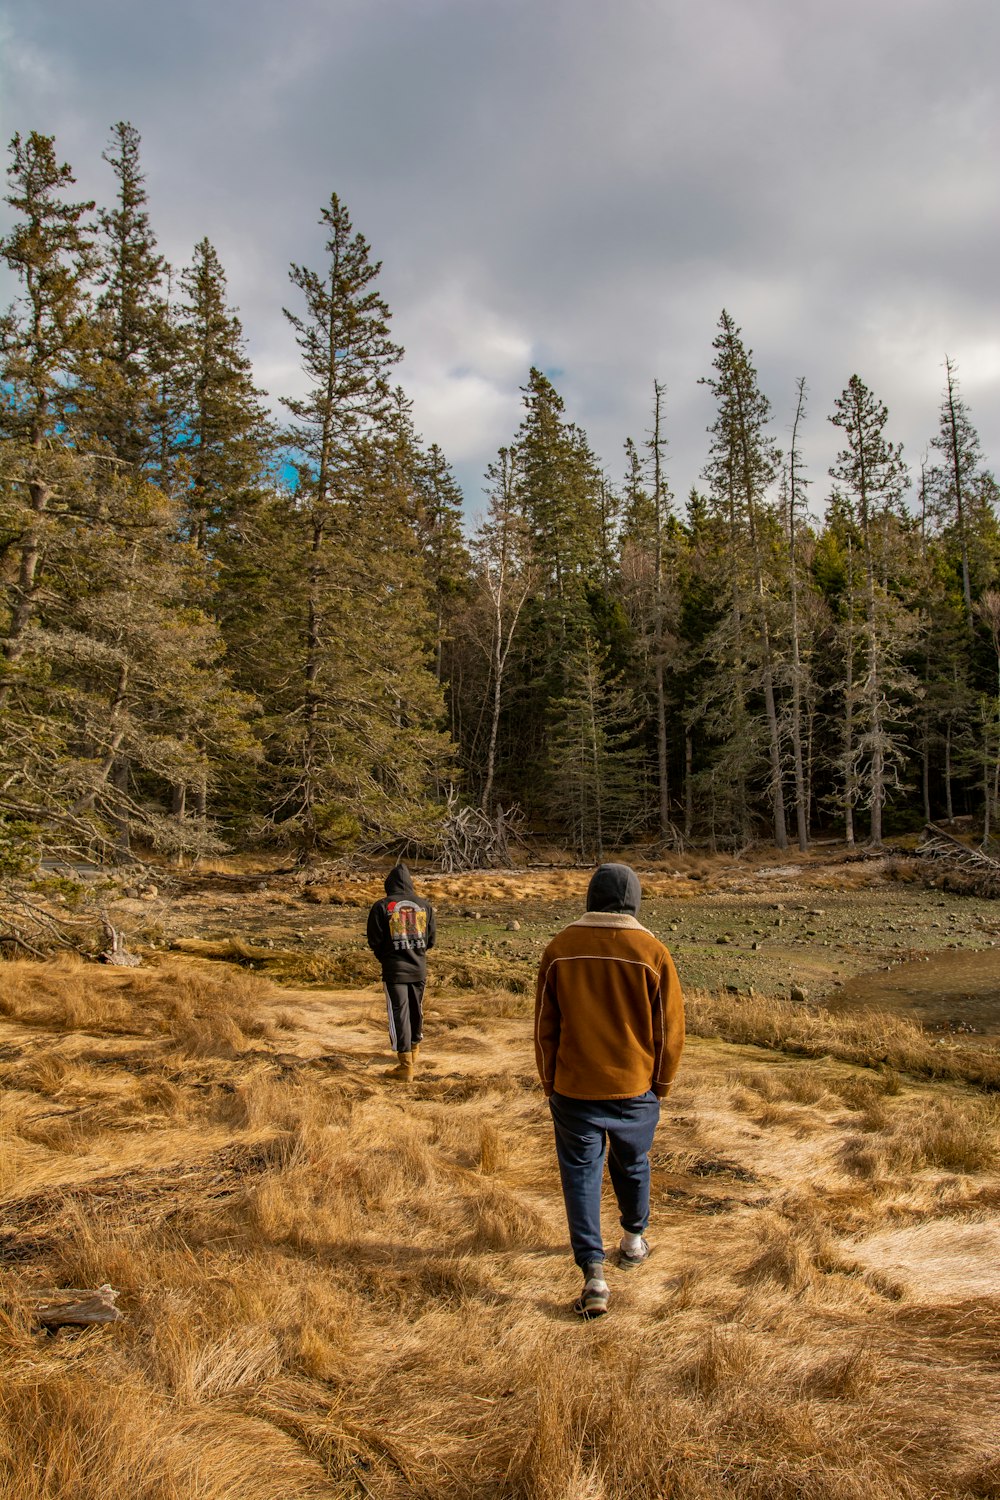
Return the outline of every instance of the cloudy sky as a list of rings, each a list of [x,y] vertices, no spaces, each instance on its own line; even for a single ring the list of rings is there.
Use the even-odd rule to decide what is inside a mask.
[[[889,405],[891,433],[915,467],[936,427],[946,354],[952,357],[990,464],[1000,467],[1000,324],[997,59],[1000,55],[1000,9],[995,0],[602,0],[68,0],[0,0],[0,130],[53,133],[86,194],[107,203],[114,181],[101,156],[112,122],[127,118],[140,130],[152,218],[164,253],[179,266],[204,234],[221,253],[260,381],[275,397],[301,389],[295,346],[280,309],[290,298],[287,263],[322,264],[318,210],[336,190],[384,265],[381,285],[407,353],[401,373],[424,438],[440,442],[462,480],[472,515],[481,509],[482,469],[520,421],[520,388],[532,363],[547,369],[612,476],[621,476],[623,438],[644,436],[654,376],[667,384],[671,487],[682,497],[703,467],[713,402],[698,379],[711,371],[711,341],[723,306],[742,328],[773,406],[775,436],[786,442],[799,374],[811,390],[805,447],[818,508],[838,435],[825,418],[854,371]]]

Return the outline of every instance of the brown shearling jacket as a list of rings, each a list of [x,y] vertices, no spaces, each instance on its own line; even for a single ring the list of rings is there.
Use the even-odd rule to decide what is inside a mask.
[[[546,1097],[554,1092],[577,1099],[615,1099],[636,1097],[651,1089],[659,1099],[665,1096],[678,1067],[684,1040],[683,995],[668,949],[633,916],[623,913],[589,912],[558,934],[544,950],[538,975],[535,1012],[535,1047],[537,1068]]]

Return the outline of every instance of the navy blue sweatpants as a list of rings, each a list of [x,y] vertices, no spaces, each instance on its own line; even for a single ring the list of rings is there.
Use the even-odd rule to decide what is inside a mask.
[[[572,1250],[580,1268],[605,1259],[600,1220],[601,1190],[605,1153],[624,1231],[640,1234],[648,1225],[650,1202],[650,1173],[649,1152],[660,1113],[660,1103],[651,1090],[633,1098],[613,1100],[579,1100],[554,1093],[549,1099]]]

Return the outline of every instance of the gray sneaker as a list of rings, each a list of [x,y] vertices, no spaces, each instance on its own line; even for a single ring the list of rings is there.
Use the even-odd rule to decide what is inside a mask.
[[[627,1251],[621,1244],[618,1254],[618,1262],[621,1269],[633,1269],[643,1264],[650,1257],[651,1251],[646,1238],[641,1238],[639,1247],[633,1251]]]
[[[603,1315],[608,1311],[609,1289],[604,1278],[603,1263],[597,1262],[586,1267],[584,1289],[573,1305],[573,1311],[586,1320],[593,1319]]]

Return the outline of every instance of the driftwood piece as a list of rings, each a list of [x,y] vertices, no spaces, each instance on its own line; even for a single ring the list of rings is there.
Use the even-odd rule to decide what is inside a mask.
[[[102,913],[101,922],[107,945],[99,956],[99,961],[112,966],[133,967],[141,966],[141,958],[127,951],[124,935],[113,926],[106,915]]]
[[[51,1330],[64,1326],[84,1326],[115,1323],[125,1315],[114,1305],[118,1294],[108,1283],[96,1289],[71,1288],[37,1291],[28,1294],[34,1320],[40,1326]]]

